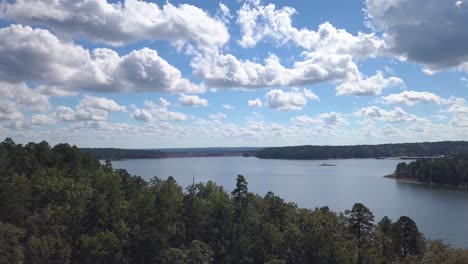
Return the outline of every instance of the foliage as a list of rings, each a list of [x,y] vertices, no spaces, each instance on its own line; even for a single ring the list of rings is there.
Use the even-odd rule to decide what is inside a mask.
[[[456,157],[432,159],[421,159],[407,163],[403,162],[398,164],[395,170],[395,174],[397,178],[407,178],[416,180],[420,182],[440,184],[445,184],[464,187],[467,187],[468,183],[468,158],[465,156],[456,156]]]
[[[257,152],[256,156],[260,158],[273,159],[326,159],[349,158],[369,158],[392,157],[408,156],[415,157],[427,157],[443,155],[445,156],[463,154],[468,154],[468,142],[464,141],[445,141],[443,142],[406,143],[394,144],[366,145],[334,146],[314,146],[310,145],[300,146],[276,147],[266,148]]]
[[[184,192],[173,177],[163,180],[156,177],[148,182],[123,170],[114,170],[110,161],[102,165],[89,155],[81,153],[76,147],[62,144],[51,147],[45,142],[24,145],[16,144],[9,138],[0,144],[0,264],[7,263],[190,263],[197,264],[220,263],[445,263],[467,263],[468,251],[449,247],[439,241],[426,241],[419,232],[415,223],[409,217],[402,217],[394,224],[387,216],[375,225],[373,213],[362,204],[356,203],[347,215],[333,212],[326,207],[311,209],[301,209],[270,192],[263,197],[248,192],[247,180],[242,175],[238,175],[236,187],[231,194],[211,181],[190,185]]]
[[[158,150],[134,149],[128,149],[106,148],[81,148],[80,151],[85,154],[90,154],[97,159],[102,160],[111,160],[134,159],[157,158],[166,157],[164,153]]]

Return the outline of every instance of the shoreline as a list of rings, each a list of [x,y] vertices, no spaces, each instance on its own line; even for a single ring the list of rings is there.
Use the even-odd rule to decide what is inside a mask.
[[[457,186],[448,184],[443,184],[433,183],[421,182],[415,179],[409,178],[399,178],[393,173],[391,174],[385,175],[382,177],[396,180],[397,182],[404,183],[421,185],[431,187],[435,187],[443,189],[455,190],[460,191],[468,191],[468,187]]]

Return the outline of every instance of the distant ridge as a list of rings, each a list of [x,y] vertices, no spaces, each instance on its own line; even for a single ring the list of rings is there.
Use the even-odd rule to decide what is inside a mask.
[[[297,146],[273,147],[265,148],[257,152],[256,156],[259,158],[270,159],[300,159],[304,160],[311,159],[368,158],[399,157],[424,157],[447,156],[464,154],[468,154],[468,141],[442,141],[440,142],[402,143],[390,144],[366,145],[330,146],[307,145]]]
[[[85,154],[90,154],[97,159],[104,160],[143,159],[148,158],[148,159],[178,157],[207,157],[230,156],[254,156],[257,151],[263,149],[256,147],[211,147],[209,148],[174,148],[152,149],[131,149],[109,148],[80,148],[80,151]]]

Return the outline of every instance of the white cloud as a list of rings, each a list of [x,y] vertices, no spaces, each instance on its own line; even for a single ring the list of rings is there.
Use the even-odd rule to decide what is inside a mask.
[[[102,110],[89,107],[80,108],[82,107],[76,109],[75,114],[75,119],[78,120],[83,120],[98,121],[102,121],[106,120],[108,115],[107,111]]]
[[[453,1],[429,0],[413,0],[409,1],[391,0],[365,0],[365,10],[370,24],[376,29],[382,32],[389,51],[401,59],[422,64],[426,68],[426,72],[432,72],[453,67],[461,67],[468,65],[468,47],[466,44],[468,40],[468,32],[465,27],[468,23],[468,9],[461,6],[455,6]]]
[[[115,52],[109,49],[96,49],[90,52],[78,45],[62,41],[45,29],[34,29],[28,26],[12,25],[0,30],[0,79],[12,82],[35,81],[46,81],[45,87],[40,91],[46,91],[52,89],[58,90],[62,93],[84,90],[102,92],[158,91],[191,93],[204,91],[205,87],[194,84],[187,79],[183,78],[181,72],[158,55],[157,51],[146,48],[135,50],[124,56],[120,56]]]
[[[314,117],[312,117],[305,115],[298,116],[291,118],[291,121],[296,124],[303,126],[308,126],[313,124],[316,125],[324,127],[333,128],[337,126],[337,125],[346,124],[348,123],[346,119],[344,118],[342,114],[334,112],[329,112],[331,113],[323,113],[318,115]]]
[[[278,89],[271,89],[266,95],[268,107],[278,110],[282,111],[297,110],[301,110],[307,103],[307,98],[314,100],[318,100],[319,98],[309,90],[305,89],[302,92],[298,90],[288,91],[286,92],[282,90]]]
[[[310,30],[306,28],[298,29],[294,27],[291,17],[298,12],[294,8],[286,6],[277,10],[275,5],[271,4],[264,6],[258,3],[250,4],[245,2],[238,12],[238,17],[237,22],[241,29],[242,36],[238,43],[243,47],[253,47],[259,42],[268,39],[275,41],[279,45],[285,44],[292,42],[301,47],[307,50],[320,50],[325,53],[334,54],[346,54],[358,57],[374,57],[383,51],[385,47],[384,41],[375,36],[373,33],[367,34],[359,32],[357,36],[354,36],[343,29],[336,29],[333,25],[328,22],[321,24],[317,31]]]
[[[168,110],[168,106],[165,100],[160,98],[161,105],[158,105],[152,101],[149,100],[145,101],[145,105],[148,107],[150,112],[153,117],[154,118],[165,121],[184,121],[188,120],[188,116],[186,114],[179,112],[170,111]]]
[[[49,85],[41,85],[36,88],[36,91],[44,95],[50,96],[61,97],[76,96],[79,94],[78,93],[73,91],[69,91],[65,89],[61,86]]]
[[[202,106],[206,106],[208,105],[208,101],[207,100],[196,95],[190,95],[180,94],[179,100],[182,105],[187,106],[195,107]]]
[[[145,109],[135,109],[133,114],[131,116],[133,119],[146,122],[151,122],[153,121],[153,117],[150,111],[149,111]]]
[[[115,3],[110,3],[105,0],[66,0],[60,1],[38,0],[24,0],[13,3],[5,2],[0,3],[0,18],[36,25],[46,25],[64,37],[76,37],[83,36],[95,42],[104,43],[109,45],[118,46],[143,40],[166,40],[179,47],[189,43],[194,43],[198,48],[207,49],[222,47],[229,39],[229,34],[224,23],[210,16],[200,8],[187,4],[175,6],[168,2],[160,7],[155,3],[133,0],[125,0]]]
[[[225,55],[221,54],[215,56],[195,57],[191,64],[194,70],[194,74],[204,80],[205,84],[211,87],[253,88],[277,86],[300,86],[313,84],[330,81],[343,81],[357,78],[360,74],[356,64],[352,60],[351,56],[347,55],[334,55],[325,53],[307,52],[303,52],[304,60],[295,62],[291,68],[287,68],[280,63],[279,58],[275,55],[271,55],[266,58],[264,64],[253,62],[249,60],[239,60],[234,56],[230,54]]]
[[[402,105],[411,106],[417,103],[422,103],[443,104],[447,104],[451,102],[451,100],[443,98],[439,96],[429,92],[404,91],[404,92],[397,94],[391,94],[382,98],[383,103],[388,104],[398,104]]]
[[[84,108],[88,107],[107,111],[120,112],[124,112],[126,111],[126,107],[118,104],[113,100],[106,98],[102,97],[86,96],[80,101],[80,103],[78,107],[80,108]]]
[[[0,121],[12,121],[21,120],[23,117],[23,113],[18,109],[16,104],[13,102],[9,100],[5,100],[1,98],[0,99]]]
[[[72,121],[75,119],[75,115],[74,110],[69,107],[63,106],[58,106],[55,113],[57,118],[60,120],[67,121]]]
[[[302,116],[298,116],[291,118],[292,119],[290,120],[299,125],[301,125],[305,126],[313,124],[317,122],[317,120],[309,116],[305,115],[300,115]]]
[[[224,4],[220,2],[219,5],[219,9],[216,16],[222,21],[226,24],[229,24],[229,22],[232,17],[232,16],[228,7]]]
[[[376,120],[394,123],[405,122],[418,122],[426,120],[416,116],[412,114],[406,113],[403,109],[399,107],[395,107],[394,110],[387,111],[376,106],[371,106],[369,107],[363,108],[359,110],[354,113],[356,116],[360,116],[366,118],[376,119]]]
[[[222,105],[224,109],[230,110],[235,109],[235,106],[233,106],[228,104],[224,104]]]
[[[448,112],[456,114],[468,114],[468,107],[466,104],[466,103],[465,99],[461,98],[457,98],[453,101],[455,102],[447,109],[447,113]]]
[[[4,82],[0,81],[0,97],[4,102],[7,101],[12,102],[15,106],[24,110],[34,110],[44,112],[49,110],[51,106],[49,102],[49,97],[45,95],[41,94],[34,89],[29,88],[25,83],[12,83]]]
[[[248,100],[248,106],[255,107],[262,107],[263,105],[262,101],[261,100],[257,98],[258,99]]]
[[[107,120],[108,112],[104,110],[86,106],[79,104],[75,110],[69,107],[64,106],[60,106],[56,108],[55,115],[57,119],[63,121],[102,121]]]
[[[227,119],[227,116],[225,114],[221,113],[216,113],[218,114],[210,114],[209,117],[214,120],[218,120]]]
[[[336,95],[340,96],[343,95],[368,96],[380,95],[383,89],[393,86],[400,85],[405,85],[402,79],[395,77],[385,78],[382,73],[383,72],[378,71],[375,75],[364,79],[360,76],[354,80],[350,80],[339,85],[336,89]]]
[[[163,107],[167,107],[171,105],[171,103],[165,99],[163,98],[159,98],[160,102]]]
[[[49,31],[41,29],[34,29],[28,26],[16,25],[11,25],[8,27],[0,29],[0,79],[12,82],[30,81],[45,80],[55,82],[67,80],[72,76],[77,73],[82,65],[89,61],[89,55],[88,51],[81,47],[73,44],[60,41],[53,35]]]
[[[390,124],[386,124],[381,128],[381,132],[385,135],[392,135],[398,133],[399,130],[394,127],[394,126]]]
[[[34,114],[36,115],[32,115],[29,120],[32,125],[37,126],[47,125],[54,124],[56,121],[56,119],[51,116],[42,114]]]
[[[177,92],[184,92],[191,93],[204,91],[205,87],[194,84],[189,80],[182,77],[182,73],[176,68],[160,57],[157,51],[148,48],[144,48],[139,50],[135,50],[126,55],[121,57],[114,51],[107,49],[95,49],[91,55],[91,61],[83,67],[82,73],[76,75],[72,80],[75,87],[81,87],[88,90],[106,92],[154,91]]]

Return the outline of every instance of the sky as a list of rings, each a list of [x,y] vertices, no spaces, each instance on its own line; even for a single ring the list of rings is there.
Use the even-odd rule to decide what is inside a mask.
[[[468,0],[313,0],[264,1],[256,0],[193,1],[83,0],[0,0],[0,138],[12,137],[18,143],[47,141],[52,145],[65,142],[82,147],[148,148],[313,145],[344,145],[456,140],[467,140],[468,128]]]

